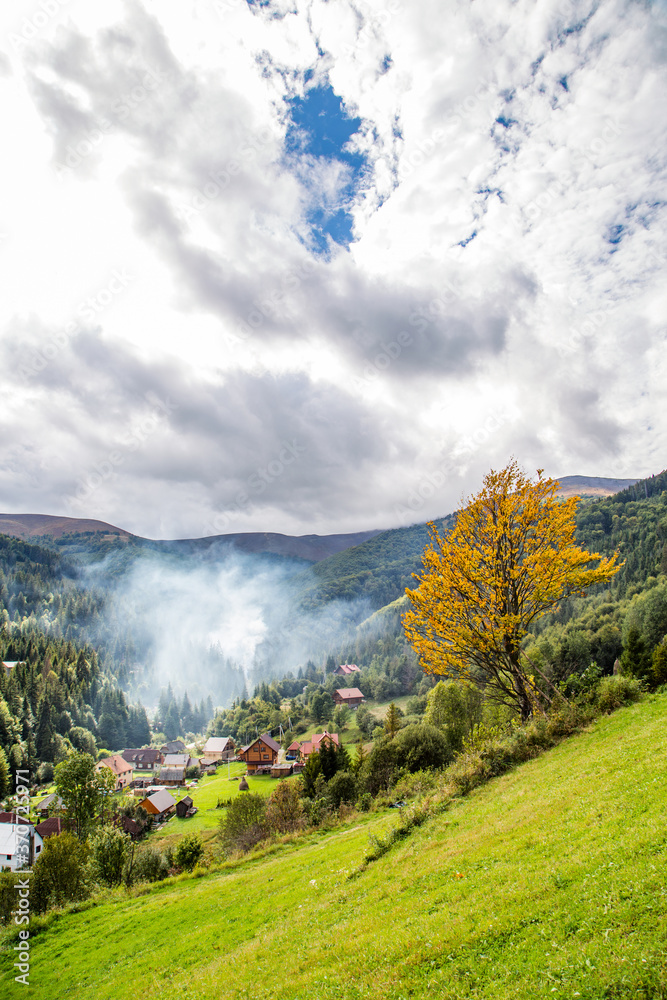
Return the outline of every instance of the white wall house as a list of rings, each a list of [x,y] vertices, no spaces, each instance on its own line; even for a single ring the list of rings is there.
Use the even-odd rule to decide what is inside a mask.
[[[0,824],[0,869],[7,868],[15,872],[23,867],[30,867],[39,856],[43,848],[43,839],[32,824],[26,824],[3,820]]]

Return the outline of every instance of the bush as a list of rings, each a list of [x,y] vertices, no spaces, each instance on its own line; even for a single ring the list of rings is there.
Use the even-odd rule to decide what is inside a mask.
[[[173,857],[174,864],[179,868],[183,870],[190,871],[196,866],[203,854],[204,846],[200,833],[187,833],[179,842],[174,850]]]
[[[161,881],[169,875],[170,861],[156,848],[151,846],[145,848],[137,854],[129,874],[129,881],[136,882],[144,881],[149,882]]]
[[[329,780],[327,788],[327,796],[331,804],[334,808],[338,808],[342,803],[350,803],[355,800],[357,787],[355,776],[346,771],[339,771]]]
[[[296,779],[282,780],[274,790],[269,799],[266,811],[266,826],[269,831],[283,834],[302,829],[305,825],[305,814],[300,795],[300,782]]]
[[[372,804],[372,796],[369,792],[365,792],[361,794],[357,803],[357,808],[362,812],[366,812],[370,811]]]
[[[130,848],[130,837],[117,827],[113,826],[103,826],[90,838],[91,858],[91,873],[94,879],[107,886],[112,887],[121,883]]]
[[[602,678],[598,686],[596,694],[596,705],[601,712],[610,712],[628,703],[636,702],[642,695],[642,684],[637,678],[620,675],[614,675],[609,677]]]
[[[267,835],[266,818],[267,803],[264,798],[257,794],[248,792],[238,796],[224,812],[220,825],[219,837],[224,851],[229,854],[238,851],[247,852]]]
[[[33,874],[31,880],[31,907],[35,912],[40,913],[53,906],[61,906],[68,902],[87,898],[90,892],[88,869],[89,848],[72,834],[65,832],[47,839],[40,855],[33,867]]]
[[[39,785],[44,785],[49,784],[53,781],[54,775],[54,765],[50,762],[44,762],[39,765],[36,774],[36,779]]]
[[[435,771],[420,770],[412,774],[405,775],[398,780],[393,790],[393,797],[397,800],[402,800],[412,798],[435,790],[442,781],[442,776]]]
[[[397,734],[393,742],[399,759],[406,770],[412,773],[420,770],[439,769],[444,767],[453,760],[454,755],[449,741],[446,736],[433,726],[422,724],[407,726]]]

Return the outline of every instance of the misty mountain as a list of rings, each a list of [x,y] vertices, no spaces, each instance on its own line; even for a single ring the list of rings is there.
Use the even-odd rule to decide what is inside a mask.
[[[146,539],[100,520],[40,514],[15,514],[1,513],[0,518],[0,533],[27,540],[40,539],[53,539],[65,544],[94,547],[105,541],[126,541],[131,538],[152,548],[197,553],[228,544],[244,552],[259,555],[264,554],[315,562],[365,541],[379,533],[380,529],[372,529],[360,532],[323,535],[312,534],[297,536],[268,532],[231,533],[195,539],[161,540]]]

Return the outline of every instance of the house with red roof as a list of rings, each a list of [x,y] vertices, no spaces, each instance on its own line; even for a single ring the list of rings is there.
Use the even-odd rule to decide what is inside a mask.
[[[133,766],[125,760],[121,754],[115,754],[99,761],[96,766],[96,771],[100,771],[104,768],[110,769],[116,778],[115,791],[125,788],[132,780],[133,776]]]
[[[357,673],[361,672],[359,666],[352,664],[345,664],[343,665],[339,665],[335,671],[334,670],[334,675],[348,676]]]
[[[338,734],[329,732],[325,730],[322,733],[313,735],[310,739],[306,740],[301,743],[294,741],[287,749],[286,757],[291,757],[304,763],[312,753],[319,752],[322,747],[326,745],[340,746],[340,742]]]

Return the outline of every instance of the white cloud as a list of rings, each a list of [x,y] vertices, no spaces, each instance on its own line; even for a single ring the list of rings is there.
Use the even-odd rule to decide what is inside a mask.
[[[295,427],[307,440],[309,455],[235,510],[233,530],[349,530],[396,523],[401,498],[444,465],[449,473],[418,513],[428,517],[450,510],[486,469],[514,454],[528,466],[564,473],[634,475],[656,471],[665,447],[664,315],[665,127],[661,112],[667,32],[660,6],[614,0],[599,6],[584,0],[487,0],[453,4],[306,0],[260,8],[232,2],[102,2],[68,3],[39,27],[39,5],[24,4],[0,22],[10,72],[1,77],[4,188],[11,193],[0,219],[6,288],[0,314],[4,343],[1,485],[6,509],[63,512],[63,497],[116,447],[118,438],[147,407],[145,392],[176,394],[179,407],[99,485],[79,513],[107,518],[149,535],[194,534],[229,506]],[[335,201],[342,168],[310,159],[297,170],[283,154],[288,98],[303,91],[308,68],[364,120],[357,145],[368,158],[369,172],[353,203],[355,243],[324,261],[307,251],[307,213],[314,192]],[[35,375],[20,376],[30,344],[33,359],[64,335],[65,343]],[[118,292],[109,293],[117,271],[132,276]]]

